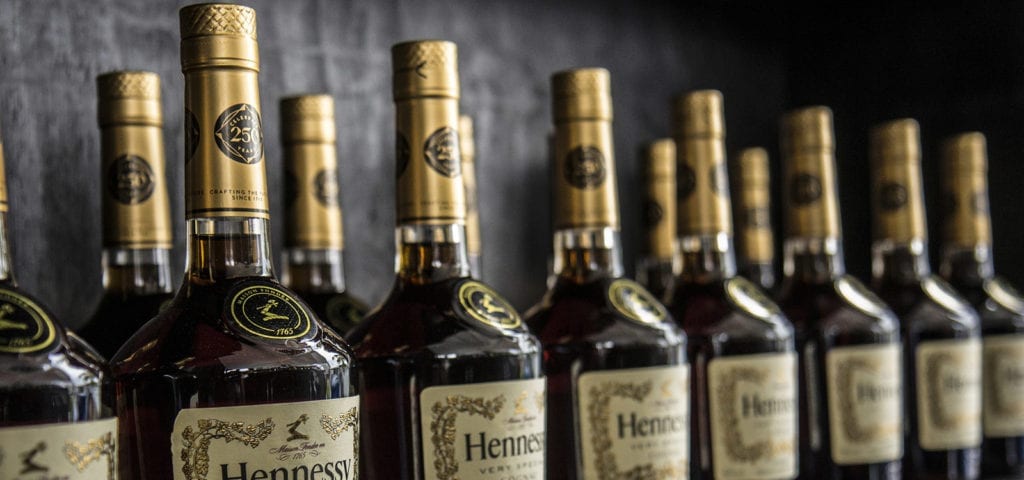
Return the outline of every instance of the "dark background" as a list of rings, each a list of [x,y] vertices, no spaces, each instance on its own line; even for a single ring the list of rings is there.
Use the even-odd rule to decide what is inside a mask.
[[[264,125],[272,210],[282,211],[277,99],[285,95],[309,92],[333,93],[337,103],[341,178],[347,242],[346,260],[349,288],[372,303],[380,301],[391,286],[393,267],[393,108],[390,96],[390,44],[416,38],[443,38],[459,43],[463,111],[475,117],[486,279],[524,310],[542,295],[550,246],[545,135],[550,131],[549,78],[554,71],[578,66],[602,66],[612,70],[620,196],[627,268],[630,272],[640,239],[637,145],[669,133],[669,100],[676,92],[713,87],[725,94],[729,150],[757,144],[768,147],[777,173],[777,119],[788,107],[827,104],[836,112],[841,201],[849,267],[862,278],[869,274],[870,234],[866,138],[870,124],[908,115],[921,120],[930,226],[937,241],[940,218],[934,207],[939,140],[964,130],[982,130],[989,139],[996,257],[1001,272],[1024,284],[1021,186],[1023,139],[1018,133],[1024,110],[1024,4],[1007,2],[962,3],[917,10],[899,3],[860,3],[858,8],[781,2],[704,1],[700,2],[572,1],[357,1],[248,1],[258,12]],[[178,53],[178,1],[74,1],[0,0],[0,122],[3,126],[17,275],[25,288],[41,297],[70,325],[78,325],[91,310],[100,291],[99,138],[96,119],[94,76],[112,69],[146,69],[161,74],[171,200],[177,235],[174,268],[176,277],[183,264],[182,83]],[[274,233],[277,256],[283,233]]]

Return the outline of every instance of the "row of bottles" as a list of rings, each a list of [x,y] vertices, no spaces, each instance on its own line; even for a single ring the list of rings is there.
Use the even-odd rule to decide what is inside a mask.
[[[104,299],[80,333],[110,359],[110,363],[14,285],[5,235],[6,190],[0,189],[0,447],[15,461],[0,463],[2,478],[254,479],[653,478],[977,478],[979,474],[1024,477],[1024,428],[1019,373],[1024,362],[1024,301],[992,275],[983,141],[975,134],[951,142],[949,189],[957,199],[942,271],[961,293],[930,273],[927,262],[917,124],[895,121],[872,131],[876,233],[873,292],[844,272],[831,115],[823,106],[793,111],[782,122],[787,223],[784,278],[775,302],[758,286],[772,283],[767,156],[763,149],[743,151],[736,165],[742,228],[734,234],[722,96],[716,91],[690,92],[673,105],[674,138],[649,148],[651,248],[637,271],[656,294],[624,276],[612,128],[611,78],[605,69],[571,69],[552,76],[553,274],[545,296],[523,316],[475,274],[480,258],[470,124],[460,118],[456,45],[442,41],[405,42],[392,47],[393,95],[396,111],[396,281],[385,301],[362,318],[367,307],[345,294],[333,105],[328,96],[302,96],[281,101],[288,215],[283,284],[273,274],[259,90],[255,11],[245,6],[208,4],[181,9],[181,62],[185,77],[187,264],[182,286],[172,295],[168,259],[171,237],[157,76],[142,72],[116,72],[98,78],[104,189]],[[738,270],[733,238],[740,237],[747,268]]]

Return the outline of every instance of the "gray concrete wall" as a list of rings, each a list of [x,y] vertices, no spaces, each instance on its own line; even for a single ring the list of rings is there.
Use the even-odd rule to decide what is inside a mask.
[[[550,128],[549,75],[556,70],[581,66],[604,66],[612,70],[618,170],[627,265],[631,272],[639,225],[637,144],[669,133],[669,97],[688,88],[719,88],[725,93],[730,146],[775,143],[776,121],[784,105],[785,75],[782,55],[776,41],[735,25],[729,15],[707,6],[665,6],[629,1],[446,1],[442,2],[271,0],[247,2],[258,10],[264,126],[272,210],[282,211],[277,99],[287,94],[328,91],[337,101],[342,198],[346,224],[348,281],[353,292],[375,304],[387,294],[393,277],[393,108],[390,96],[390,46],[398,41],[421,38],[445,38],[459,43],[464,112],[475,116],[486,279],[524,310],[542,296],[550,242],[544,137]],[[185,2],[113,0],[79,1],[0,0],[0,122],[3,126],[17,274],[23,286],[43,299],[70,325],[78,325],[91,310],[100,292],[100,251],[99,138],[96,119],[94,76],[111,69],[146,69],[161,74],[172,212],[176,227],[174,269],[178,277],[183,264],[182,79],[179,66],[177,9]],[[275,230],[275,254],[279,256],[282,232]]]

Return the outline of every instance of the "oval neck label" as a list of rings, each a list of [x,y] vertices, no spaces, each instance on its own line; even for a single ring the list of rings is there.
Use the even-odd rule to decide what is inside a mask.
[[[57,339],[57,330],[51,318],[35,301],[14,291],[0,288],[0,353],[32,353],[42,351],[53,345]]]
[[[645,324],[651,324],[663,321],[668,317],[667,309],[658,300],[641,285],[631,280],[625,279],[618,279],[610,283],[608,290],[608,297],[615,310],[632,320]]]
[[[518,328],[522,323],[521,317],[511,304],[489,287],[474,280],[467,280],[459,286],[457,295],[459,308],[472,318],[483,323],[498,329],[505,330]]]
[[[277,340],[295,339],[306,336],[311,330],[311,319],[306,310],[292,294],[270,285],[258,284],[249,284],[242,286],[228,296],[230,316],[236,326],[247,333],[261,338]]]

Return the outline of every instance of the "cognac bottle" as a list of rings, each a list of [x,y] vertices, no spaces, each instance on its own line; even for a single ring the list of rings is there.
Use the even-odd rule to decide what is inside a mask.
[[[553,169],[554,284],[527,314],[527,323],[544,344],[544,366],[548,381],[548,411],[547,422],[548,460],[547,479],[635,478],[687,478],[688,463],[689,392],[685,334],[673,322],[663,304],[639,284],[624,277],[619,236],[620,225],[612,132],[610,74],[606,69],[592,68],[559,72],[552,77],[553,105],[555,127]]]
[[[771,219],[771,198],[770,177],[767,151],[759,147],[743,149],[735,159],[735,178],[734,183],[738,191],[737,214],[738,246],[737,250],[740,261],[740,275],[745,277],[766,292],[771,292],[776,286],[774,237]]]
[[[269,218],[259,91],[255,10],[240,5],[206,4],[187,6],[180,11],[182,69],[185,76],[185,191],[188,240],[184,283],[168,307],[127,341],[111,361],[122,446],[120,460],[120,478],[139,480],[175,480],[320,476],[348,479],[358,478],[359,399],[350,378],[351,353],[343,340],[317,318],[309,306],[275,279],[271,261]]]
[[[723,98],[718,90],[693,91],[676,100],[673,128],[677,147],[679,234],[678,243],[683,266],[670,294],[670,311],[689,336],[688,361],[692,367],[691,394],[691,471],[694,479],[793,479],[797,474],[797,368],[793,327],[780,310],[759,288],[738,274],[732,245],[733,235],[726,161]]]
[[[787,113],[782,122],[783,167],[786,220],[784,274],[779,303],[796,330],[800,387],[800,479],[900,479],[903,438],[901,347],[898,320],[886,304],[845,271],[837,191],[831,111],[826,107],[810,107]]]
[[[414,479],[487,478],[499,472],[506,478],[543,478],[545,439],[545,385],[541,368],[541,344],[528,331],[517,311],[490,287],[470,277],[465,229],[466,207],[459,139],[459,82],[455,44],[443,41],[416,41],[393,46],[393,93],[396,109],[397,184],[396,199],[396,280],[389,297],[347,336],[358,357],[357,380],[362,399],[361,461],[363,478],[377,480]]]
[[[0,466],[0,478],[68,478],[95,480],[115,478],[118,446],[117,421],[109,413],[110,398],[104,384],[108,379],[99,354],[57,321],[46,307],[18,287],[13,275],[11,249],[7,234],[7,216],[8,206],[3,154],[0,144],[0,451],[4,452]]]
[[[971,307],[943,280],[931,273],[927,250],[927,234],[921,174],[919,127],[914,119],[899,119],[876,126],[870,132],[870,150],[872,181],[873,237],[872,287],[899,317],[903,342],[904,396],[906,417],[904,470],[914,479],[975,479],[979,474],[981,431],[981,349],[978,317]]]
[[[636,265],[637,281],[646,287],[648,291],[661,301],[670,290],[672,281],[676,273],[676,255],[675,242],[677,217],[676,210],[676,149],[674,140],[665,138],[648,144],[642,151],[641,155],[644,171],[644,183],[643,216],[645,241],[643,245],[643,253]]]
[[[368,307],[346,290],[343,262],[344,241],[337,154],[333,98],[328,95],[303,95],[282,99],[280,103],[282,142],[284,149],[285,189],[287,214],[286,219],[284,269],[282,282],[306,301],[320,319],[341,336],[351,330],[366,314]]]
[[[987,175],[988,167],[985,137],[977,131],[958,135],[946,141],[943,150],[941,185],[946,207],[940,273],[976,310],[980,317],[982,337],[982,449],[981,470],[984,478],[1024,478],[1024,409],[1019,408],[1024,393],[1024,340],[1024,297],[994,272]]]
[[[101,189],[103,212],[103,293],[95,310],[78,332],[105,357],[109,358],[147,321],[156,316],[173,296],[169,258],[173,240],[165,172],[162,113],[159,75],[150,72],[120,71],[103,74],[97,78],[98,108],[101,133]]]

